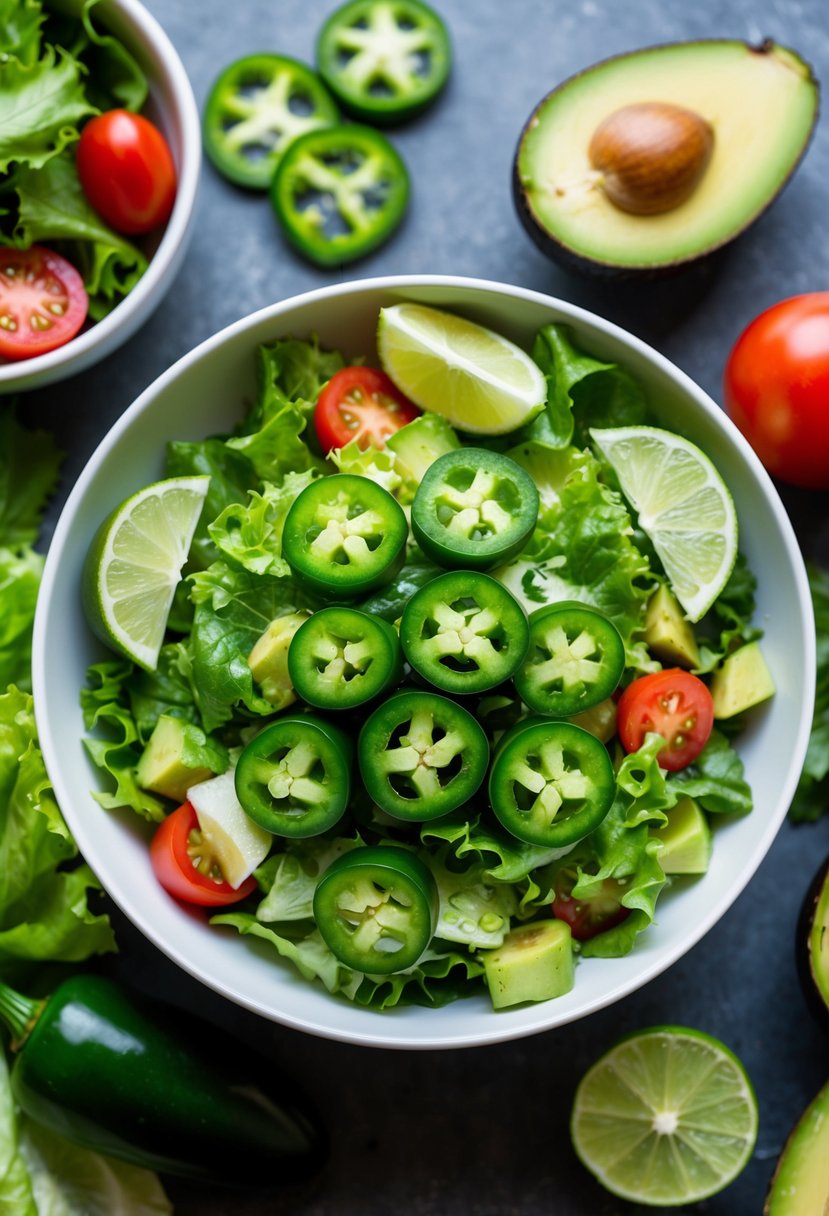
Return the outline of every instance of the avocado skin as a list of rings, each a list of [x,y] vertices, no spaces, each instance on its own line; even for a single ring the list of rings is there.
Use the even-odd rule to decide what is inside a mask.
[[[815,1194],[804,1199],[798,1194],[799,1178],[795,1171],[799,1149],[800,1161],[804,1160],[803,1148],[798,1144],[802,1135],[805,1139],[806,1152],[814,1161],[821,1127],[829,1116],[829,1082],[819,1092],[800,1117],[785,1142],[770,1182],[763,1209],[763,1216],[812,1216],[816,1211],[811,1201]],[[794,1166],[789,1160],[790,1154],[794,1154]]]
[[[811,931],[821,895],[829,880],[829,858],[827,858],[812,880],[802,904],[796,929],[796,962],[799,980],[809,1009],[819,1024],[829,1035],[829,1008],[816,984],[814,968],[820,960],[813,960],[810,945]],[[829,976],[826,976],[826,988],[829,992]]]
[[[620,265],[584,256],[564,243],[537,218],[522,184],[520,170],[521,153],[526,136],[534,124],[538,113],[551,97],[588,73],[620,59],[634,57],[645,52],[669,48],[680,43],[663,43],[649,46],[600,60],[569,77],[547,93],[535,106],[520,133],[513,162],[511,177],[513,201],[521,223],[532,240],[545,256],[569,271],[614,282],[629,281],[647,282],[671,277],[688,268],[707,261],[734,242],[762,216],[783,192],[806,154],[817,127],[820,111],[817,104],[809,132],[788,173],[775,191],[770,194],[761,210],[747,217],[743,226],[720,241],[689,256],[655,265],[642,266]],[[756,44],[744,43],[747,51],[759,54],[771,54],[776,46],[774,39],[767,38]],[[700,47],[720,41],[716,39],[692,40]]]

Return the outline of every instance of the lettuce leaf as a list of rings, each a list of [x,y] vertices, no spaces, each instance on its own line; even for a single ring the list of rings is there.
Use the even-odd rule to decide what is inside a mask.
[[[286,842],[285,851],[271,855],[255,872],[256,879],[265,896],[256,909],[257,919],[267,923],[306,920],[313,920],[313,897],[320,876],[337,858],[362,844],[360,837],[356,834],[353,838],[337,837],[333,838],[321,837]]]
[[[510,926],[510,918],[518,912],[518,899],[514,884],[494,881],[481,860],[462,867],[452,863],[451,849],[447,846],[437,852],[422,853],[421,858],[434,876],[439,898],[439,911],[435,937],[441,940],[453,942],[476,948],[497,948],[503,944],[504,937]]]
[[[812,822],[820,818],[829,808],[829,571],[810,564],[807,568],[816,626],[816,688],[813,721],[803,769],[789,813],[794,822]]]
[[[699,644],[700,662],[695,671],[702,674],[712,671],[731,651],[742,645],[760,638],[763,631],[752,623],[755,607],[756,578],[749,568],[744,554],[738,552],[734,567],[725,586],[712,607],[696,630]]]
[[[31,1178],[21,1149],[17,1116],[9,1079],[9,1075],[4,1053],[0,1049],[0,1211],[9,1216],[38,1216],[38,1208],[33,1194]]]
[[[87,686],[81,690],[81,702],[86,730],[97,734],[88,736],[82,741],[94,764],[112,779],[112,789],[91,795],[105,809],[129,808],[151,822],[160,822],[166,815],[165,801],[138,786],[136,770],[144,743],[129,705],[127,683],[134,667],[128,660],[112,660],[90,666],[87,672]]]
[[[23,545],[32,544],[37,540],[44,508],[57,483],[61,458],[53,437],[43,430],[27,430],[17,423],[13,409],[7,404],[0,408],[0,546],[16,549]]]
[[[212,542],[221,553],[254,574],[281,577],[290,575],[290,567],[281,554],[282,531],[288,511],[297,495],[317,476],[315,469],[308,469],[302,472],[288,472],[278,486],[265,482],[262,492],[250,490],[247,504],[235,504],[227,506],[207,529]]]
[[[260,479],[266,482],[278,482],[291,473],[299,473],[309,470],[324,471],[324,463],[321,458],[313,454],[303,437],[314,403],[293,403],[286,400],[280,408],[269,414],[259,430],[229,439],[226,445],[232,450],[240,452],[249,459]]]
[[[395,452],[388,448],[378,448],[370,445],[362,450],[356,440],[352,440],[349,444],[329,452],[329,459],[341,473],[365,476],[407,504],[411,502],[414,496],[413,490],[406,486],[404,494],[400,494],[403,484],[403,479],[398,469],[398,460]]]
[[[30,65],[39,58],[41,49],[41,28],[44,16],[39,0],[0,0],[0,45],[7,55],[14,57],[23,64]]]
[[[36,602],[44,559],[27,545],[17,551],[0,546],[0,689],[12,684],[28,691],[31,687],[31,641]]]
[[[81,71],[78,62],[65,52],[47,44],[37,60],[23,63],[11,55],[0,56],[0,172],[6,172],[12,164],[39,169],[71,142],[78,138],[78,124],[82,118],[95,112],[95,107],[86,99]]]
[[[236,928],[240,934],[258,937],[272,944],[281,956],[289,960],[306,980],[320,979],[329,992],[342,994],[353,1000],[363,977],[338,961],[328,948],[316,928],[306,936],[296,940],[281,935],[258,920],[251,913],[234,912],[212,916],[210,923],[216,925],[224,925]]]
[[[708,812],[715,813],[742,815],[749,813],[753,806],[752,790],[744,778],[744,766],[738,753],[725,736],[714,728],[704,749],[692,764],[682,770],[666,775],[666,788],[678,798],[684,795],[692,797]]]
[[[282,413],[286,406],[292,403],[300,403],[303,413],[309,412],[323,386],[346,363],[341,353],[320,348],[317,336],[313,335],[307,339],[286,338],[259,347],[257,353],[257,399],[240,429],[241,435],[251,435],[261,431],[275,415]]]

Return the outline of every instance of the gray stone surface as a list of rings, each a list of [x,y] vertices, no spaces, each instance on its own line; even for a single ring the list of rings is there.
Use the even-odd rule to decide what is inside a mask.
[[[801,291],[825,289],[829,275],[827,204],[829,134],[823,121],[802,167],[775,207],[725,256],[679,277],[644,286],[610,285],[571,276],[546,261],[526,237],[513,211],[509,183],[514,146],[524,121],[542,95],[571,73],[610,54],[657,42],[697,37],[773,38],[799,49],[829,81],[829,37],[824,0],[699,0],[695,5],[671,0],[582,0],[569,5],[535,0],[436,0],[453,33],[456,66],[445,95],[431,112],[393,137],[411,168],[414,198],[404,228],[381,252],[342,273],[324,273],[300,261],[282,241],[263,198],[236,191],[205,166],[195,235],[186,263],[161,308],[127,347],[81,377],[27,396],[23,411],[32,421],[55,428],[68,453],[53,517],[94,446],[135,396],[173,361],[223,325],[267,303],[334,280],[396,272],[450,272],[521,284],[582,304],[624,325],[670,357],[717,398],[726,353],[744,325],[764,306]],[[675,967],[621,1004],[563,1029],[517,1043],[477,1050],[410,1055],[359,1049],[302,1036],[246,1015],[184,977],[125,924],[118,968],[150,990],[165,991],[253,1041],[300,1078],[329,1117],[334,1144],[331,1168],[313,1189],[299,1195],[229,1199],[189,1184],[169,1183],[180,1216],[294,1214],[305,1216],[378,1216],[403,1210],[414,1216],[608,1216],[637,1210],[603,1193],[572,1156],[567,1128],[569,1103],[581,1072],[622,1033],[656,1023],[681,1022],[723,1037],[744,1060],[758,1089],[762,1121],[756,1153],[741,1179],[722,1195],[690,1210],[721,1216],[756,1215],[786,1132],[829,1073],[829,1043],[809,1018],[795,977],[793,946],[797,909],[812,873],[829,848],[829,816],[814,827],[785,825],[757,876],[714,930]],[[307,0],[148,0],[182,54],[200,104],[219,69],[241,55],[265,47],[310,60],[318,27],[334,4]],[[806,552],[829,560],[827,495],[784,492]]]

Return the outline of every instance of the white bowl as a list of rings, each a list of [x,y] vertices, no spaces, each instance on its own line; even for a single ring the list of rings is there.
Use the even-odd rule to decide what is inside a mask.
[[[0,394],[38,388],[80,372],[114,351],[146,321],[168,290],[183,259],[192,230],[195,204],[202,157],[200,118],[190,82],[176,50],[156,19],[136,0],[98,0],[93,13],[95,21],[122,40],[146,74],[150,94],[142,112],[160,128],[169,144],[177,172],[177,190],[173,211],[160,236],[151,233],[147,240],[148,268],[131,292],[105,317],[56,350],[28,359],[8,363],[0,359]]]
[[[188,972],[232,1000],[268,1018],[319,1035],[367,1045],[414,1048],[458,1047],[496,1042],[555,1027],[619,1000],[675,962],[719,920],[757,869],[784,818],[802,766],[812,715],[814,672],[813,620],[803,564],[789,521],[770,480],[743,438],[710,398],[664,358],[632,336],[582,309],[518,287],[450,277],[400,276],[324,288],[269,307],[234,324],[197,347],[150,386],[117,422],[86,466],[64,509],[48,554],[35,627],[34,680],[37,721],[46,764],[60,804],[83,853],[110,895],[145,935]],[[640,936],[633,953],[622,959],[582,961],[573,991],[555,1000],[494,1013],[485,995],[433,1010],[410,1006],[382,1014],[355,1006],[299,978],[268,946],[207,925],[203,917],[169,899],[152,875],[146,843],[149,832],[133,813],[105,813],[88,793],[99,781],[82,747],[83,724],[78,699],[87,665],[105,656],[84,622],[79,589],[82,563],[94,531],[107,513],[129,493],[160,477],[166,439],[195,439],[232,427],[254,392],[254,354],[258,345],[281,336],[318,334],[323,343],[354,354],[372,355],[378,308],[404,298],[454,309],[527,345],[539,327],[552,320],[570,323],[579,342],[593,354],[623,363],[646,388],[652,405],[667,425],[677,425],[711,454],[733,493],[742,525],[741,544],[759,580],[757,620],[765,630],[764,651],[778,687],[774,699],[756,711],[738,745],[756,801],[750,816],[717,824],[712,864],[705,878],[664,893],[656,911],[658,923]]]

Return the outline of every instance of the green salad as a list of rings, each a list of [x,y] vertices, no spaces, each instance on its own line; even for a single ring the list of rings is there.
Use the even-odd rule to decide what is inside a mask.
[[[82,696],[89,754],[108,780],[96,797],[104,808],[130,808],[150,823],[152,868],[171,896],[203,907],[211,922],[262,939],[310,981],[364,1006],[433,1005],[487,991],[495,1008],[557,997],[573,986],[579,959],[625,956],[654,919],[658,897],[676,874],[704,877],[717,815],[749,813],[753,800],[733,738],[773,688],[753,621],[755,581],[739,551],[731,496],[707,457],[686,438],[658,426],[642,388],[626,369],[579,350],[567,325],[548,324],[527,353],[498,335],[436,309],[399,304],[381,312],[377,339],[382,371],[356,353],[324,349],[316,339],[280,339],[257,350],[257,393],[233,433],[168,443],[162,480],[128,499],[103,525],[90,550],[84,584],[88,619],[119,656],[91,666]]]

